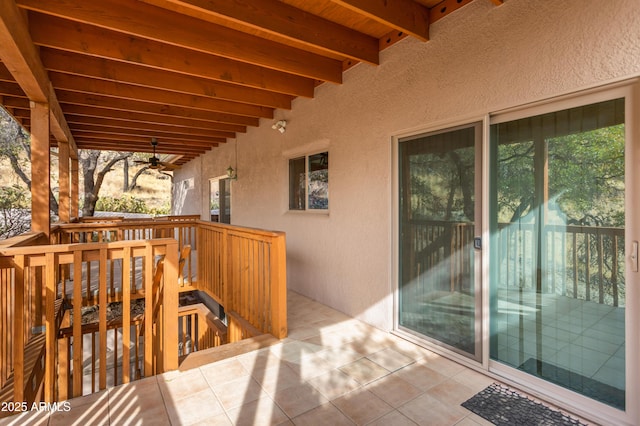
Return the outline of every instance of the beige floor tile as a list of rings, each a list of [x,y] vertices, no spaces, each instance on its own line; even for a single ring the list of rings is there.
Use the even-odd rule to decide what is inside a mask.
[[[447,377],[421,364],[412,364],[393,373],[418,388],[425,391],[434,386],[446,380]]]
[[[233,426],[234,424],[225,413],[214,415],[202,419],[197,421],[196,426]]]
[[[241,377],[249,376],[249,371],[245,368],[241,362],[234,358],[229,360],[222,361],[200,367],[200,371],[207,381],[210,386],[215,384],[218,385],[231,381],[233,381]]]
[[[279,365],[265,369],[251,375],[271,397],[278,391],[302,384],[304,381],[299,374],[286,363],[282,363]]]
[[[362,358],[358,360],[339,368],[339,370],[353,378],[359,383],[363,385],[367,384],[387,375],[390,374],[390,371],[367,358]]]
[[[339,370],[332,370],[322,375],[307,381],[323,395],[330,400],[337,398],[362,386],[353,378]]]
[[[108,397],[102,397],[90,403],[79,404],[72,400],[72,405],[69,411],[59,411],[51,413],[48,424],[52,426],[87,425],[109,425],[109,410]],[[106,393],[104,390],[102,393]]]
[[[298,341],[292,340],[280,346],[275,346],[271,348],[271,351],[274,355],[283,360],[296,362],[301,358],[316,353],[324,348],[320,345],[303,341]]]
[[[238,406],[243,405],[256,400],[261,397],[264,391],[257,381],[250,376],[243,376],[241,378],[223,383],[212,385],[211,387],[225,410],[229,410]]]
[[[178,374],[164,375],[158,376],[158,384],[164,398],[168,400],[178,401],[195,393],[210,387],[208,383],[199,369],[192,369]]]
[[[426,394],[423,394],[397,409],[399,411],[414,422],[421,425],[440,426],[449,426],[454,425],[468,415],[468,411],[461,407],[444,404],[438,400]]]
[[[31,410],[16,414],[0,419],[0,425],[5,426],[21,426],[25,425],[34,426],[47,426],[51,413],[46,411],[31,411]]]
[[[348,417],[355,423],[360,425],[368,423],[385,415],[394,409],[373,393],[365,389],[360,388],[354,391],[332,401],[332,404],[336,406],[340,411]]]
[[[168,413],[164,405],[157,405],[153,407],[148,407],[144,409],[138,406],[134,405],[122,411],[118,412],[110,411],[109,421],[111,425],[121,425],[125,424],[128,426],[142,426],[150,424],[161,426],[170,426],[171,424]]]
[[[293,423],[296,425],[305,426],[319,426],[323,425],[330,426],[351,426],[355,424],[341,412],[336,407],[329,403],[327,403],[311,410],[293,419]]]
[[[453,361],[441,356],[434,356],[430,357],[425,357],[418,362],[446,376],[451,377],[463,371],[467,370],[467,368],[457,362]]]
[[[329,400],[325,397],[316,389],[308,383],[304,383],[300,385],[277,391],[273,398],[280,408],[291,418],[293,418],[318,406],[326,403]]]
[[[318,376],[324,374],[333,369],[330,363],[326,362],[323,356],[318,353],[311,353],[289,361],[285,363],[304,380],[309,380]]]
[[[199,392],[194,393],[191,397],[183,399],[174,403],[167,402],[166,407],[170,420],[173,425],[188,425],[195,424],[210,417],[219,415],[224,413],[223,409],[221,405],[211,389],[206,389]]]
[[[228,416],[235,425],[252,425],[256,426],[269,425],[278,425],[290,420],[287,416],[270,397],[264,397],[259,399],[227,411]]]
[[[462,384],[452,379],[449,379],[429,389],[426,393],[446,404],[459,405],[467,400],[477,393],[473,390]]]
[[[367,424],[367,426],[416,426],[417,424],[405,416],[401,413],[397,411],[392,411],[386,415]]]
[[[464,369],[452,377],[452,379],[458,382],[463,384],[469,388],[475,393],[479,392],[492,384],[496,381],[490,377],[484,375],[472,370],[468,369]]]
[[[337,347],[333,348],[331,347],[318,352],[317,355],[321,357],[333,368],[338,368],[345,365],[355,361],[363,357],[360,353],[345,349],[341,347]]]
[[[252,352],[237,357],[236,360],[239,361],[248,372],[253,375],[258,374],[265,369],[275,367],[281,364],[282,360],[267,348],[267,350]]]
[[[393,407],[396,408],[410,401],[423,393],[423,391],[396,375],[392,374],[384,377],[366,386],[366,388],[375,394],[380,398]]]
[[[493,423],[473,413],[470,413],[464,418],[455,425],[457,426],[493,426]]]
[[[369,355],[366,357],[379,365],[392,372],[404,367],[415,362],[413,359],[397,351],[392,348],[387,348],[383,350]]]

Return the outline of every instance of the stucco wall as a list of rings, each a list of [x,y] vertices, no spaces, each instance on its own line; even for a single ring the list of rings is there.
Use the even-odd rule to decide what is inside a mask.
[[[272,131],[270,119],[229,143],[194,161],[175,174],[174,213],[207,213],[208,178],[223,175],[230,164],[235,165],[236,148],[238,177],[232,187],[232,223],[286,231],[288,247],[288,283],[290,288],[384,329],[393,327],[392,218],[392,186],[393,182],[392,137],[411,129],[429,128],[434,123],[459,120],[550,97],[624,77],[640,75],[640,1],[621,0],[611,4],[593,0],[508,0],[498,8],[488,0],[479,0],[433,25],[429,43],[407,39],[381,53],[381,64],[377,67],[361,64],[346,72],[343,85],[325,84],[317,88],[314,99],[296,99],[292,111],[276,111],[276,119],[283,118],[289,122],[285,134]],[[287,213],[287,157],[323,148],[329,149],[330,214]],[[194,187],[190,192],[182,182],[193,177]]]

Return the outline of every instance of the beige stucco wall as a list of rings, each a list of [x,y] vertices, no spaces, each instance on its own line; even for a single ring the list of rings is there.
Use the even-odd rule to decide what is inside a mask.
[[[232,188],[232,223],[286,231],[288,248],[288,287],[386,330],[393,327],[393,302],[392,195],[393,176],[392,137],[412,129],[428,128],[436,123],[461,120],[623,78],[640,75],[640,2],[636,0],[599,1],[593,0],[508,0],[498,8],[488,0],[479,0],[433,25],[429,43],[408,39],[382,52],[379,67],[360,64],[345,73],[343,85],[324,84],[316,89],[315,99],[296,99],[292,111],[276,111],[276,118],[289,121],[285,135],[271,129],[272,120],[262,120],[261,126],[195,160],[175,174],[174,213],[207,215],[208,178],[223,175],[230,164],[235,166],[236,148],[238,177]],[[287,157],[327,147],[329,151],[330,214],[287,213]],[[193,179],[192,189],[183,181]]]

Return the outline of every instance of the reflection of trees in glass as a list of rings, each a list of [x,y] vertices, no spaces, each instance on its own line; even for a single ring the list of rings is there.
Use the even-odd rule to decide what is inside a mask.
[[[412,218],[427,218],[431,220],[460,221],[474,221],[474,169],[475,155],[473,146],[445,152],[417,154],[410,157],[411,183],[411,204]]]
[[[519,222],[526,224],[524,228],[514,228],[506,234],[505,254],[512,262],[518,255],[516,245],[524,244],[529,232],[541,232],[546,251],[544,260],[547,264],[546,280],[566,285],[566,294],[579,298],[592,300],[623,307],[625,298],[624,279],[624,230],[624,202],[624,124],[617,124],[598,129],[575,132],[557,137],[549,136],[543,142],[546,149],[536,148],[533,140],[499,144],[496,189],[498,220],[501,224]],[[543,226],[539,227],[536,211],[536,164],[543,164],[547,164],[547,207]],[[538,197],[544,192],[542,178],[538,176]],[[531,257],[524,261],[533,262]]]
[[[620,227],[624,225],[624,125],[619,125],[552,139],[549,142],[549,194],[551,198],[557,197],[558,206],[567,217],[567,224]]]
[[[309,209],[328,209],[328,170],[326,169],[309,172]]]
[[[547,140],[548,153],[549,197],[566,217],[567,224],[610,226],[622,226],[624,222],[624,125],[617,125],[605,128],[553,138]],[[523,217],[530,212],[534,202],[534,142],[528,141],[500,145],[498,155],[497,183],[499,222],[513,222]]]

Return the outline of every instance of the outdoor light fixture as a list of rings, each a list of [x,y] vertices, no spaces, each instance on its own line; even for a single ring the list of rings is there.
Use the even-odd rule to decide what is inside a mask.
[[[227,173],[228,178],[232,179],[237,180],[237,177],[236,172],[232,166],[229,166],[226,171]]]
[[[276,130],[283,134],[286,130],[286,128],[287,122],[284,120],[279,120],[272,125],[272,129]]]

